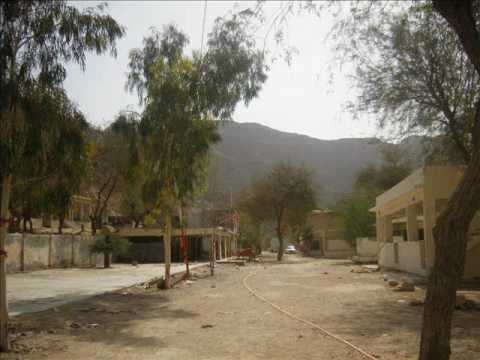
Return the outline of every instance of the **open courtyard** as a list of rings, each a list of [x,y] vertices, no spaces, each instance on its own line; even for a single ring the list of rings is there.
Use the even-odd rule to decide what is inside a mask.
[[[264,262],[239,266],[219,263],[212,278],[207,267],[195,269],[193,280],[180,283],[171,290],[163,291],[156,288],[133,287],[85,299],[40,312],[13,317],[14,353],[4,354],[2,358],[49,359],[188,359],[365,359],[362,354],[315,328],[290,317],[252,295],[245,286],[250,287],[257,294],[288,312],[344,339],[379,359],[416,359],[420,334],[422,306],[410,306],[409,301],[423,298],[425,291],[417,286],[415,292],[406,293],[392,292],[380,272],[362,273],[351,272],[362,268],[344,260],[317,259],[288,255],[282,263],[276,263],[272,254],[264,254]],[[452,360],[475,360],[480,349],[480,310],[456,310],[454,317],[452,346],[453,351]],[[479,299],[479,292],[471,290],[468,297]]]

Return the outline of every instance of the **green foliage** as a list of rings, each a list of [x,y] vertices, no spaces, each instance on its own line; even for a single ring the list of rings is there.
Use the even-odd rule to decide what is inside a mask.
[[[81,11],[63,1],[33,1],[17,2],[1,1],[0,6],[0,88],[1,97],[0,106],[0,166],[3,176],[13,173],[29,152],[36,152],[51,155],[44,151],[48,130],[56,130],[56,126],[45,126],[45,118],[39,118],[38,114],[28,114],[29,102],[33,96],[40,96],[39,103],[45,110],[56,103],[42,100],[42,93],[55,92],[66,77],[65,63],[71,61],[78,63],[84,69],[86,52],[93,51],[99,54],[109,50],[115,54],[115,41],[122,36],[125,31],[109,16],[104,14],[104,7],[90,8]],[[43,136],[35,137],[40,131]]]
[[[136,91],[145,109],[136,122],[137,129],[131,137],[140,138],[140,158],[143,163],[135,174],[127,174],[130,194],[137,199],[130,207],[141,207],[147,198],[153,205],[150,210],[161,205],[173,211],[175,201],[182,202],[197,195],[204,185],[211,145],[220,140],[215,120],[230,117],[239,101],[247,103],[256,96],[266,78],[262,53],[254,49],[253,37],[247,36],[237,17],[227,20],[217,19],[213,32],[209,35],[208,48],[205,54],[194,53],[192,57],[185,56],[184,51],[189,39],[173,25],[165,27],[163,32],[153,31],[144,41],[143,49],[135,49],[130,52],[129,73],[126,87],[131,91]]]
[[[412,168],[409,162],[405,160],[403,155],[399,149],[393,145],[386,144],[382,149],[383,161],[379,167],[369,165],[359,172],[355,182],[355,191],[362,193],[369,197],[373,198],[397,184],[412,172]]]
[[[359,237],[369,237],[375,235],[375,214],[369,211],[375,204],[375,199],[373,198],[360,195],[345,198],[336,205],[336,212],[340,214],[343,221],[344,235],[346,240],[354,242]]]
[[[127,253],[129,249],[130,245],[128,239],[123,238],[113,235],[103,235],[101,236],[96,236],[94,243],[90,247],[90,251],[93,253],[104,254],[108,254],[123,255]]]
[[[375,214],[369,211],[375,204],[375,198],[401,181],[411,173],[412,169],[408,162],[398,148],[392,145],[385,145],[382,149],[383,161],[381,165],[377,167],[370,165],[361,170],[357,176],[355,183],[354,192],[341,199],[336,206],[336,211],[340,216],[345,233],[345,238],[353,242],[358,237],[369,237],[375,235]]]
[[[353,61],[356,68],[354,80],[360,94],[352,108],[355,111],[372,113],[378,117],[380,127],[390,127],[402,136],[413,134],[445,135],[450,144],[454,144],[463,162],[469,162],[471,151],[471,132],[475,115],[475,105],[480,96],[479,77],[475,71],[455,33],[441,16],[433,10],[430,3],[419,2],[410,4],[406,3],[374,4],[358,4],[352,11],[352,16],[340,24],[336,33],[339,45],[346,56],[346,61]]]
[[[279,163],[273,167],[272,171],[266,176],[252,183],[251,187],[245,194],[243,199],[239,203],[239,207],[243,212],[247,214],[250,223],[258,225],[269,220],[275,222],[275,230],[280,243],[279,254],[279,260],[283,254],[283,238],[289,228],[294,231],[298,231],[303,228],[310,213],[316,206],[316,194],[312,182],[312,173],[303,166],[296,167],[286,163]]]

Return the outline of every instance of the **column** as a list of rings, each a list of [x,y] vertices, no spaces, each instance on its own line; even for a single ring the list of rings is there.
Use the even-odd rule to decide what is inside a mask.
[[[228,238],[226,237],[224,237],[224,247],[225,259],[229,258],[228,257]]]
[[[387,242],[393,242],[393,231],[392,216],[390,215],[388,215],[383,217],[384,225],[384,241]]]
[[[423,205],[423,219],[424,227],[425,261],[427,271],[433,267],[435,253],[433,233],[433,228],[435,224],[435,200],[426,196],[425,194]]]
[[[218,237],[219,255],[218,253],[219,257],[219,260],[223,259],[222,258],[222,235],[219,235]]]
[[[418,241],[418,229],[417,214],[417,210],[416,205],[409,205],[406,209],[406,215],[407,223],[406,221],[407,233],[407,241]]]

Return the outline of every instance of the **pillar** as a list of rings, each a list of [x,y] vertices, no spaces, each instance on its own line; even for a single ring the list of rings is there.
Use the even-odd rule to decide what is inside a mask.
[[[387,242],[393,242],[393,231],[392,216],[390,215],[388,215],[383,217],[384,225],[384,241]]]
[[[435,200],[425,195],[423,205],[423,219],[424,227],[425,261],[427,271],[433,267],[435,253],[433,233],[433,228],[435,225]]]
[[[226,260],[228,257],[228,238],[224,236],[224,256]]]
[[[223,238],[222,240],[222,235],[218,235],[218,244],[219,250],[218,248],[219,255],[218,253],[219,257],[219,260],[223,259],[222,258],[222,242]]]
[[[417,210],[416,205],[409,205],[406,209],[406,215],[407,223],[406,221],[407,233],[407,241],[418,241],[418,229],[417,214]]]

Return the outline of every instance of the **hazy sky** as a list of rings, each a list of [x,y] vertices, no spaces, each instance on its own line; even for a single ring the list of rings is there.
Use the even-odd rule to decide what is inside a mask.
[[[296,47],[298,52],[290,66],[281,60],[272,64],[268,79],[258,98],[247,107],[239,105],[233,119],[239,122],[257,122],[282,131],[299,133],[323,139],[375,136],[376,132],[374,122],[365,120],[354,120],[352,115],[343,110],[344,102],[354,99],[354,94],[346,78],[349,68],[331,70],[332,58],[331,43],[325,42],[325,37],[332,25],[332,19],[327,13],[320,18],[313,15],[305,14],[291,19],[288,26],[287,36],[288,44]],[[150,26],[160,28],[172,22],[189,35],[191,48],[200,49],[204,1],[192,1],[126,2],[109,2],[109,13],[128,30],[126,35],[118,44],[118,55],[115,59],[107,55],[98,56],[92,55],[88,57],[86,71],[82,72],[78,66],[69,65],[68,77],[65,85],[71,97],[86,115],[90,122],[104,126],[111,122],[116,114],[123,109],[137,106],[137,95],[127,93],[124,88],[126,77],[129,49],[141,47],[143,38],[149,31]],[[234,7],[235,1],[207,1],[206,34],[212,28],[215,18],[225,14]],[[268,2],[266,11],[272,11],[278,7],[278,3]],[[79,7],[94,6],[95,2],[75,2]],[[268,48],[275,50],[273,38],[268,44]],[[335,75],[333,83],[329,81],[331,74]]]

